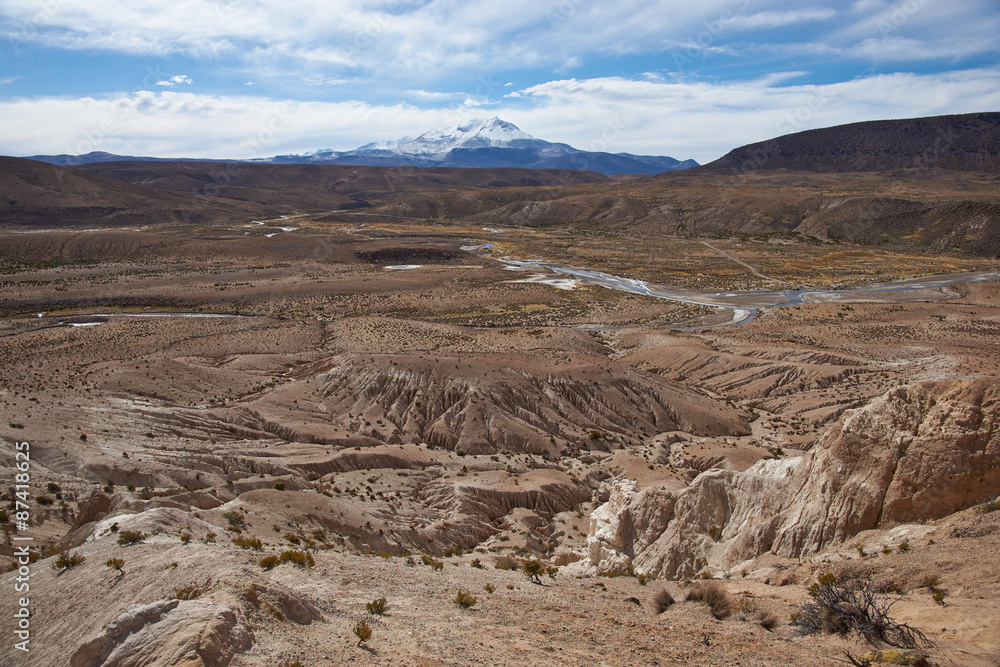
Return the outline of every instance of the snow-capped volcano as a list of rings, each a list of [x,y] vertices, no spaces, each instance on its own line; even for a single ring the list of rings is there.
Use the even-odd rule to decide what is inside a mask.
[[[667,156],[643,156],[624,153],[616,154],[582,151],[565,144],[546,141],[532,136],[511,123],[495,116],[491,118],[469,120],[450,127],[430,130],[418,136],[368,143],[352,150],[340,152],[327,150],[301,155],[281,155],[263,161],[278,163],[352,164],[356,165],[483,168],[490,167],[517,167],[591,170],[606,174],[640,173],[651,174],[697,166],[693,160],[680,161]]]
[[[653,174],[698,166],[693,160],[680,161],[671,157],[583,151],[563,143],[550,142],[534,137],[507,121],[495,117],[465,121],[454,126],[427,131],[415,138],[406,137],[369,143],[345,152],[326,148],[302,154],[280,155],[268,158],[256,158],[249,161],[282,164],[331,164],[389,166],[479,168],[514,167],[540,169],[568,169],[596,171],[607,175],[622,174]],[[86,156],[35,156],[35,158],[62,164],[81,164],[89,162],[116,160],[154,160],[158,158],[138,158],[94,153]]]
[[[400,153],[430,157],[442,157],[454,149],[501,148],[525,148],[527,144],[548,144],[522,131],[512,123],[494,117],[486,120],[476,119],[452,127],[431,130],[410,141],[400,140],[397,149]]]

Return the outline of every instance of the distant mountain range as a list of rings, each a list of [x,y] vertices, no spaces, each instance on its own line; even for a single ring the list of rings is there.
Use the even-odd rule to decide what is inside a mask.
[[[721,158],[702,167],[706,170],[744,173],[782,169],[825,173],[890,171],[909,169],[941,169],[957,171],[1000,173],[1000,112],[984,112],[911,119],[861,122],[795,133],[736,148]]]
[[[282,155],[250,161],[274,164],[324,164],[386,166],[484,168],[513,167],[537,169],[575,169],[599,172],[606,175],[629,174],[655,174],[699,166],[694,160],[681,161],[671,157],[583,151],[562,143],[554,143],[532,137],[510,122],[495,117],[485,120],[472,120],[453,127],[431,130],[415,138],[408,137],[371,143],[346,151],[324,149],[304,154]],[[171,159],[112,155],[104,152],[94,152],[84,155],[35,155],[27,159],[63,165],[74,165],[120,161],[191,161],[208,162],[213,160]]]
[[[592,171],[557,169],[428,167],[185,161],[98,161],[69,168],[18,158],[0,158],[0,228],[129,227],[175,223],[202,225],[267,220],[297,213],[314,213],[319,221],[423,220],[454,221],[477,226],[594,226],[647,236],[791,235],[823,242],[845,242],[1000,258],[1000,211],[996,183],[1000,170],[1000,112],[859,123],[788,135],[738,148],[709,165],[642,178],[621,179]],[[450,160],[478,151],[525,150],[537,156],[544,147],[503,121],[487,122],[359,148],[359,152],[399,154],[415,163]]]

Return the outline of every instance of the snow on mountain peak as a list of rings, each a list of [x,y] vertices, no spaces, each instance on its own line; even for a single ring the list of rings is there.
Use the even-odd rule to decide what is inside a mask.
[[[410,141],[400,142],[398,150],[404,153],[416,155],[443,155],[456,148],[510,147],[514,141],[539,141],[513,124],[498,117],[487,119],[475,119],[450,127],[431,130]]]

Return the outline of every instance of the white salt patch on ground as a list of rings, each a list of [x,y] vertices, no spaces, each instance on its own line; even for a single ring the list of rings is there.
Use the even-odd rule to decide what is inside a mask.
[[[580,281],[574,278],[557,278],[544,274],[536,274],[527,278],[519,280],[507,281],[513,283],[538,283],[550,285],[557,289],[570,290],[576,289],[581,285]]]

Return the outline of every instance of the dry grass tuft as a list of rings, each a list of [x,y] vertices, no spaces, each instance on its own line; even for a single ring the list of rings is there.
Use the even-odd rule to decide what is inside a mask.
[[[727,617],[733,612],[733,602],[731,596],[719,582],[713,581],[702,581],[693,584],[687,593],[686,600],[703,602],[708,605],[713,615],[719,620]]]
[[[653,608],[656,614],[661,614],[677,602],[667,588],[660,588],[654,595],[652,599]]]

